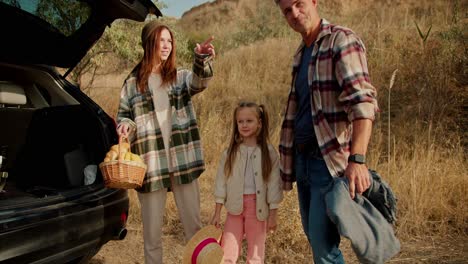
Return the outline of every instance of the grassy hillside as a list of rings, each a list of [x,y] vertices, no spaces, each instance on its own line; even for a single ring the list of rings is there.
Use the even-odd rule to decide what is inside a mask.
[[[467,142],[467,55],[467,1],[403,1],[369,0],[338,1],[319,1],[327,20],[350,27],[362,37],[367,47],[369,69],[373,83],[377,88],[381,111],[375,123],[369,151],[369,166],[378,170],[393,188],[399,199],[397,233],[403,242],[416,238],[453,236],[467,242],[468,232],[468,167],[466,151]],[[219,49],[215,64],[215,75],[208,90],[194,98],[199,120],[208,168],[201,178],[203,222],[207,223],[214,206],[212,194],[214,175],[220,152],[226,147],[231,127],[231,111],[240,99],[250,99],[266,105],[271,117],[271,139],[274,145],[278,144],[279,127],[290,83],[290,66],[292,53],[300,41],[299,36],[287,28],[285,23],[273,1],[228,1],[219,1],[227,7],[209,7],[187,14],[173,25],[190,51],[194,43],[213,33],[216,38],[214,45]],[[301,230],[296,191],[288,192],[280,210],[280,226],[278,232],[268,238],[267,263],[306,263],[311,254]],[[116,111],[119,86],[99,91],[95,89],[93,96],[112,116]],[[165,234],[178,234],[181,230],[174,203],[169,201]],[[132,224],[141,227],[138,205],[132,192]],[[223,9],[236,14],[224,19]],[[180,64],[189,65],[187,59]]]

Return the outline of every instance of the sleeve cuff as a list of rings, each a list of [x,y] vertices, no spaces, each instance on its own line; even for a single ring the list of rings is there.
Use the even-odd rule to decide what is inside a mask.
[[[279,204],[275,203],[271,203],[269,206],[270,211],[271,210],[274,209],[278,209],[279,208]]]
[[[348,114],[348,118],[351,122],[355,120],[362,119],[369,119],[373,121],[375,118],[375,114],[378,110],[378,109],[374,104],[369,102],[364,102],[366,103],[360,103],[353,106],[350,110],[351,110]]]
[[[213,56],[208,54],[199,54],[195,53],[195,57],[193,66],[193,70],[194,74],[201,78],[201,79],[208,78],[213,76],[213,71],[211,65],[211,61],[213,60]]]
[[[226,201],[222,198],[215,198],[215,203],[222,204],[226,203],[224,202]]]

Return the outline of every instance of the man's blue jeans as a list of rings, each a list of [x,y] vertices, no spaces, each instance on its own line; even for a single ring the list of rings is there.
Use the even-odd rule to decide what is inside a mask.
[[[304,231],[312,248],[314,260],[315,264],[329,263],[340,264],[345,262],[339,249],[340,237],[336,227],[327,216],[325,202],[321,189],[328,186],[333,180],[327,168],[324,160],[307,153],[296,153],[295,158],[295,169],[297,181],[298,195],[302,223]]]

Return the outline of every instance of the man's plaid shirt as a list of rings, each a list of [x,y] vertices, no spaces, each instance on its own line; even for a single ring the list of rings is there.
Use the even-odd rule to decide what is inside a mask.
[[[126,122],[130,125],[132,132],[130,138],[132,152],[139,154],[148,166],[143,185],[138,192],[149,192],[169,187],[173,184],[182,184],[189,183],[200,176],[204,169],[204,162],[200,136],[195,113],[192,103],[191,97],[195,94],[204,90],[213,75],[211,64],[211,57],[204,56],[196,54],[193,69],[193,73],[187,70],[178,70],[176,83],[169,86],[168,92],[171,110],[172,132],[170,138],[169,158],[166,153],[161,130],[157,121],[152,98],[152,91],[148,88],[146,92],[142,94],[137,91],[135,72],[131,74],[126,80],[121,91],[120,102],[117,118],[117,123]],[[171,166],[172,182],[169,175]]]
[[[332,176],[342,176],[347,165],[347,159],[349,155],[352,132],[352,121],[359,119],[369,119],[374,120],[378,107],[376,99],[376,89],[371,85],[368,71],[364,45],[359,37],[349,29],[331,24],[322,18],[320,31],[314,45],[308,71],[308,81],[311,95],[312,111],[315,132],[322,155]],[[292,83],[282,126],[279,149],[281,159],[280,168],[285,190],[290,190],[295,179],[294,166],[294,120],[297,108],[294,84],[301,60],[304,42],[302,42],[295,54],[293,60]]]

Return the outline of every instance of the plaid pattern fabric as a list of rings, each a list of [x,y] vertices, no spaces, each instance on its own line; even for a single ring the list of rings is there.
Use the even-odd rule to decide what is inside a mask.
[[[213,75],[211,63],[212,57],[196,54],[192,72],[185,70],[178,70],[176,83],[171,85],[168,90],[171,112],[172,131],[170,139],[169,157],[167,156],[160,127],[156,117],[152,97],[152,92],[149,88],[143,95],[137,91],[135,73],[131,73],[124,83],[121,93],[120,102],[117,118],[117,123],[126,122],[131,126],[131,134],[129,140],[131,144],[132,152],[139,154],[144,160],[147,165],[147,170],[142,187],[136,191],[143,192],[149,192],[169,187],[173,184],[182,184],[189,183],[200,176],[204,169],[204,163],[200,135],[191,98],[195,94],[204,90]],[[171,182],[169,172],[173,175]],[[172,171],[168,171],[171,166]]]
[[[309,67],[309,74],[308,78],[311,97],[314,128],[322,155],[332,176],[336,177],[342,175],[346,167],[349,154],[352,131],[352,121],[358,119],[369,119],[374,120],[378,107],[376,99],[376,89],[371,85],[368,71],[364,45],[359,37],[349,29],[331,24],[322,18],[320,32],[315,42]],[[295,54],[293,60],[292,82],[281,130],[279,150],[281,159],[280,168],[285,190],[290,190],[296,178],[294,172],[294,120],[297,107],[294,84],[301,59],[304,43],[302,42]]]

